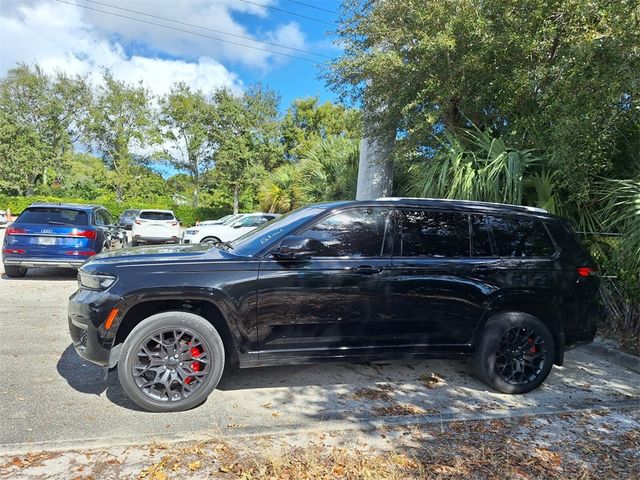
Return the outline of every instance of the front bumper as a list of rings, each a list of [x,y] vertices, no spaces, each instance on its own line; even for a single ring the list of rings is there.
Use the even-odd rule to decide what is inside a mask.
[[[68,322],[70,334],[77,353],[83,358],[93,363],[103,366],[109,365],[109,356],[115,337],[115,329],[107,330],[104,325],[105,320],[113,308],[117,307],[121,300],[120,298],[107,292],[101,292],[79,289],[69,298],[68,309]]]
[[[90,257],[66,258],[58,258],[15,256],[7,256],[3,258],[3,263],[6,265],[12,265],[26,267],[51,267],[78,268]]]

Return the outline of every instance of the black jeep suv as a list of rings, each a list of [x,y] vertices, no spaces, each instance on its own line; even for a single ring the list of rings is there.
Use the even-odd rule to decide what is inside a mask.
[[[599,284],[596,265],[576,238],[567,221],[536,208],[474,202],[419,199],[382,199],[373,201],[325,203],[305,207],[270,222],[228,244],[146,247],[99,254],[79,269],[79,289],[69,300],[69,327],[76,350],[83,357],[102,366],[117,367],[121,386],[136,404],[151,411],[179,411],[201,404],[216,386],[226,364],[247,367],[332,360],[375,360],[397,358],[470,356],[479,376],[494,389],[507,393],[525,393],[541,385],[554,364],[561,365],[565,349],[592,340],[595,334],[596,295]]]

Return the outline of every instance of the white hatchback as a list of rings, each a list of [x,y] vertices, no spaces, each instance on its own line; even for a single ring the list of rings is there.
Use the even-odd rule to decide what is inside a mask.
[[[240,218],[236,219],[231,223],[227,223],[212,225],[199,225],[195,227],[188,228],[184,233],[183,238],[183,243],[209,243],[213,244],[221,242],[229,242],[257,228],[263,224],[281,215],[278,214],[267,213],[254,213],[250,214],[243,214]]]
[[[132,224],[132,247],[141,244],[179,243],[180,239],[180,225],[173,212],[168,210],[142,210]]]

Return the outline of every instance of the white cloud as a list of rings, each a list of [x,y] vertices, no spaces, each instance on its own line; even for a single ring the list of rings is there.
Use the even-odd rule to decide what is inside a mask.
[[[254,50],[83,9],[49,0],[24,0],[17,2],[0,2],[0,76],[18,62],[39,63],[46,72],[63,71],[70,74],[87,74],[95,78],[100,75],[100,67],[110,68],[116,78],[129,82],[136,82],[141,79],[152,92],[158,94],[165,93],[174,81],[183,81],[193,87],[209,91],[220,86],[229,86],[238,90],[242,85],[236,74],[225,67],[221,62],[241,63],[262,70],[270,68],[282,59],[270,53]],[[104,0],[108,4],[151,13],[156,15],[254,38],[233,16],[234,12],[264,17],[268,14],[266,9],[234,0],[196,0],[188,1],[162,0],[132,2],[124,0]],[[303,49],[305,45],[304,35],[296,23],[288,23],[263,33],[261,39]],[[138,15],[91,3],[81,4],[130,16]],[[250,44],[249,40],[226,37],[235,42]],[[150,21],[169,24],[161,20],[137,16]],[[221,36],[212,32],[200,30],[204,35]],[[252,43],[260,48],[273,49],[267,45]],[[170,24],[177,28],[196,30],[190,27]]]

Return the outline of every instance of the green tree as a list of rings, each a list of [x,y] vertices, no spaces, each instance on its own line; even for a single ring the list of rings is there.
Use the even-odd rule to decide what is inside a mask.
[[[215,179],[220,186],[230,192],[234,213],[238,212],[242,193],[249,190],[255,198],[260,179],[283,162],[283,153],[279,135],[280,126],[277,115],[278,97],[273,91],[254,85],[239,96],[226,89],[219,90],[214,95],[214,123],[211,136],[217,147],[215,157]]]
[[[91,91],[83,77],[70,77],[61,73],[52,76],[46,75],[40,67],[21,64],[10,70],[5,78],[0,81],[0,114],[2,118],[2,154],[0,161],[2,170],[8,170],[2,182],[7,183],[7,178],[12,178],[9,188],[22,195],[32,193],[38,184],[48,184],[47,173],[52,171],[55,177],[63,171],[65,154],[73,149],[73,143],[78,140],[91,97]]]
[[[193,206],[198,208],[201,183],[201,178],[213,165],[214,144],[211,138],[211,128],[213,120],[213,107],[201,91],[193,91],[185,83],[177,83],[172,89],[160,102],[160,124],[163,138],[171,143],[172,148],[164,150],[164,155],[168,160],[170,164],[179,170],[187,172],[193,182],[192,195]]]
[[[628,161],[626,142],[635,135],[623,136],[635,125],[640,114],[640,52],[639,3],[635,0],[570,0],[541,2],[533,0],[351,0],[346,2],[338,33],[345,47],[345,54],[333,63],[327,73],[328,82],[340,93],[360,102],[374,118],[377,130],[396,129],[399,133],[396,152],[427,163],[433,150],[440,148],[443,133],[475,125],[498,136],[505,135],[518,140],[517,148],[534,149],[542,153],[557,173],[553,178],[558,188],[563,208],[577,210],[593,200],[592,184],[596,177],[615,175]]]
[[[140,172],[134,172],[134,164],[140,162],[142,155],[134,156],[132,150],[140,151],[159,141],[153,130],[153,113],[150,107],[150,95],[142,85],[130,85],[115,79],[109,71],[105,71],[87,120],[85,138],[87,142],[101,154],[106,165],[115,172],[114,185],[117,200],[121,201],[126,197],[131,195],[131,189],[136,188],[135,182],[140,180]]]
[[[328,102],[320,105],[317,97],[295,99],[287,111],[282,121],[282,136],[287,156],[292,159],[299,159],[313,146],[321,140],[331,136],[340,135],[350,138],[361,138],[361,116],[358,110],[347,108],[341,105]]]
[[[356,191],[359,155],[359,140],[336,137],[330,137],[315,144],[305,155],[301,160],[299,166],[301,183],[300,188],[305,198],[311,202],[338,200],[354,200]]]

